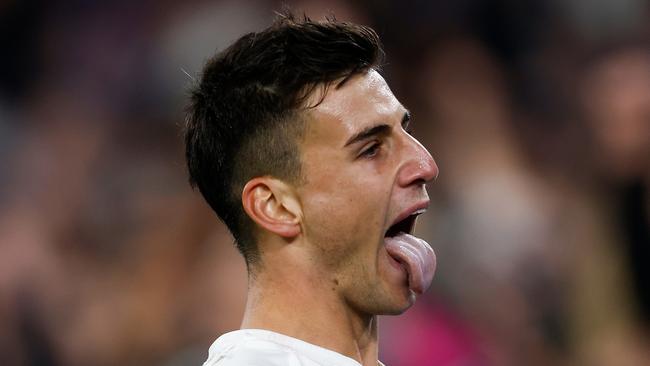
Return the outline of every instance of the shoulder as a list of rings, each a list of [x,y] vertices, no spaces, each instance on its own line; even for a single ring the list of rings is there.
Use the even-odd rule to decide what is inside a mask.
[[[203,366],[314,366],[318,366],[317,364],[303,359],[292,349],[286,346],[257,336],[256,332],[244,331],[235,331],[222,336],[213,343],[209,350],[209,356]]]

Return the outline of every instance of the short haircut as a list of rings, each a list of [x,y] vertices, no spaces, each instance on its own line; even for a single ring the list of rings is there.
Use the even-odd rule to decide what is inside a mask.
[[[199,189],[207,202],[234,235],[236,245],[249,266],[258,260],[259,253],[255,239],[255,225],[242,209],[241,194],[244,186],[250,179],[260,176],[271,176],[295,184],[300,182],[301,174],[299,143],[306,124],[304,112],[308,98],[318,88],[323,87],[324,93],[335,80],[338,85],[352,76],[379,67],[383,59],[383,51],[377,34],[369,27],[338,21],[332,18],[317,22],[305,17],[298,19],[286,11],[267,29],[242,36],[229,47],[208,60],[199,79],[191,89],[185,129],[186,157],[191,185]]]

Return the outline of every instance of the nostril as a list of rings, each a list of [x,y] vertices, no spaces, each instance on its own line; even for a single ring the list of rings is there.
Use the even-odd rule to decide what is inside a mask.
[[[427,181],[424,179],[416,179],[413,183],[413,184],[418,185],[426,185]]]

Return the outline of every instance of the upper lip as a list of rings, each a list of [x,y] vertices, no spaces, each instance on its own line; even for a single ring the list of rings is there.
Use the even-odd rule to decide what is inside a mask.
[[[430,202],[427,198],[427,200],[421,201],[415,204],[401,212],[393,221],[388,227],[387,230],[391,228],[391,227],[412,215],[418,215],[425,212],[429,206]]]

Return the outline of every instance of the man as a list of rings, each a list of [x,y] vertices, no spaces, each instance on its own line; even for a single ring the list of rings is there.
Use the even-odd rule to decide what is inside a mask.
[[[435,256],[429,244],[411,235],[417,216],[425,211],[429,203],[425,183],[437,177],[438,169],[429,152],[409,134],[410,115],[394,96],[377,70],[383,54],[376,32],[367,27],[334,21],[315,22],[283,15],[267,30],[245,35],[206,64],[201,79],[192,92],[185,137],[190,180],[233,233],[238,248],[246,260],[249,276],[248,298],[241,329],[221,336],[211,347],[205,366],[258,365],[302,365],[339,366],[378,365],[376,315],[403,313],[430,284],[435,268]]]

